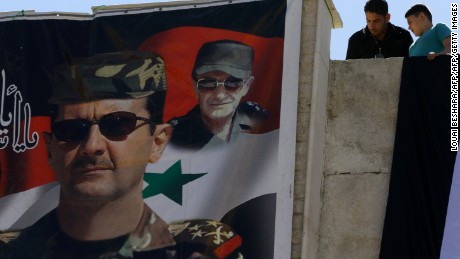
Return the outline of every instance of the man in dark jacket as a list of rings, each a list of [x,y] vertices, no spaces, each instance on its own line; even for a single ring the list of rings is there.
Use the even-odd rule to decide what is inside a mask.
[[[388,3],[384,0],[368,0],[364,8],[367,23],[366,27],[354,33],[349,39],[346,59],[380,58],[399,57],[404,57],[408,56],[408,50],[413,41],[412,37],[408,31],[400,27],[394,25],[389,22],[390,18],[390,14],[388,12]]]

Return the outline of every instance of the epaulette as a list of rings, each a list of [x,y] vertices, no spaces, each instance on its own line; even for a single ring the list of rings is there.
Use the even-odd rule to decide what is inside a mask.
[[[236,258],[243,258],[243,256],[238,252],[242,244],[242,238],[227,225],[217,221],[211,220],[192,220],[188,221],[174,223],[169,225],[169,230],[178,244],[184,244],[188,246],[192,246],[195,248],[202,248],[199,252],[203,253],[204,256],[208,256],[212,258],[227,258],[230,256]]]
[[[8,243],[15,239],[19,236],[20,232],[21,231],[13,231],[9,232],[0,232],[0,242]]]
[[[249,117],[264,119],[268,118],[270,114],[266,109],[259,104],[253,101],[248,101],[241,103],[238,108],[238,111],[246,113]]]

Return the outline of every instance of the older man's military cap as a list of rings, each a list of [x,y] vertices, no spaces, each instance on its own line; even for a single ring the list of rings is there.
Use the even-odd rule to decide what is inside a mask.
[[[145,51],[132,51],[128,52],[122,52],[98,54],[90,57],[82,58],[73,58],[58,67],[52,74],[52,80],[53,92],[52,96],[49,100],[49,104],[59,104],[89,101],[99,99],[111,99],[138,98],[145,97],[152,94],[157,91],[162,91],[166,90],[166,82],[164,61],[160,56],[154,53]]]
[[[193,72],[195,74],[203,74],[212,71],[223,71],[237,78],[247,78],[251,76],[254,56],[254,51],[252,47],[237,41],[223,40],[218,41],[206,42],[200,49],[197,55]]]

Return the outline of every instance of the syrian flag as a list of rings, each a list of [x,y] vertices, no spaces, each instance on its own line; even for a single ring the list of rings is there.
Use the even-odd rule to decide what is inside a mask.
[[[400,97],[391,178],[380,253],[380,258],[386,259],[411,258],[444,258],[460,258],[460,228],[459,219],[460,215],[459,174],[460,158],[456,166],[457,152],[451,151],[451,95],[450,56],[440,56],[431,62],[424,57],[417,57],[405,58],[402,71]],[[454,174],[454,165],[456,169]]]

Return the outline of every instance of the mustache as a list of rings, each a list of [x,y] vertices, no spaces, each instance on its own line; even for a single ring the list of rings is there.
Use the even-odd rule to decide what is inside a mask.
[[[84,170],[88,168],[95,168],[93,167],[111,169],[114,167],[112,162],[108,159],[99,157],[87,156],[80,156],[75,159],[71,165],[71,170],[74,171]]]

